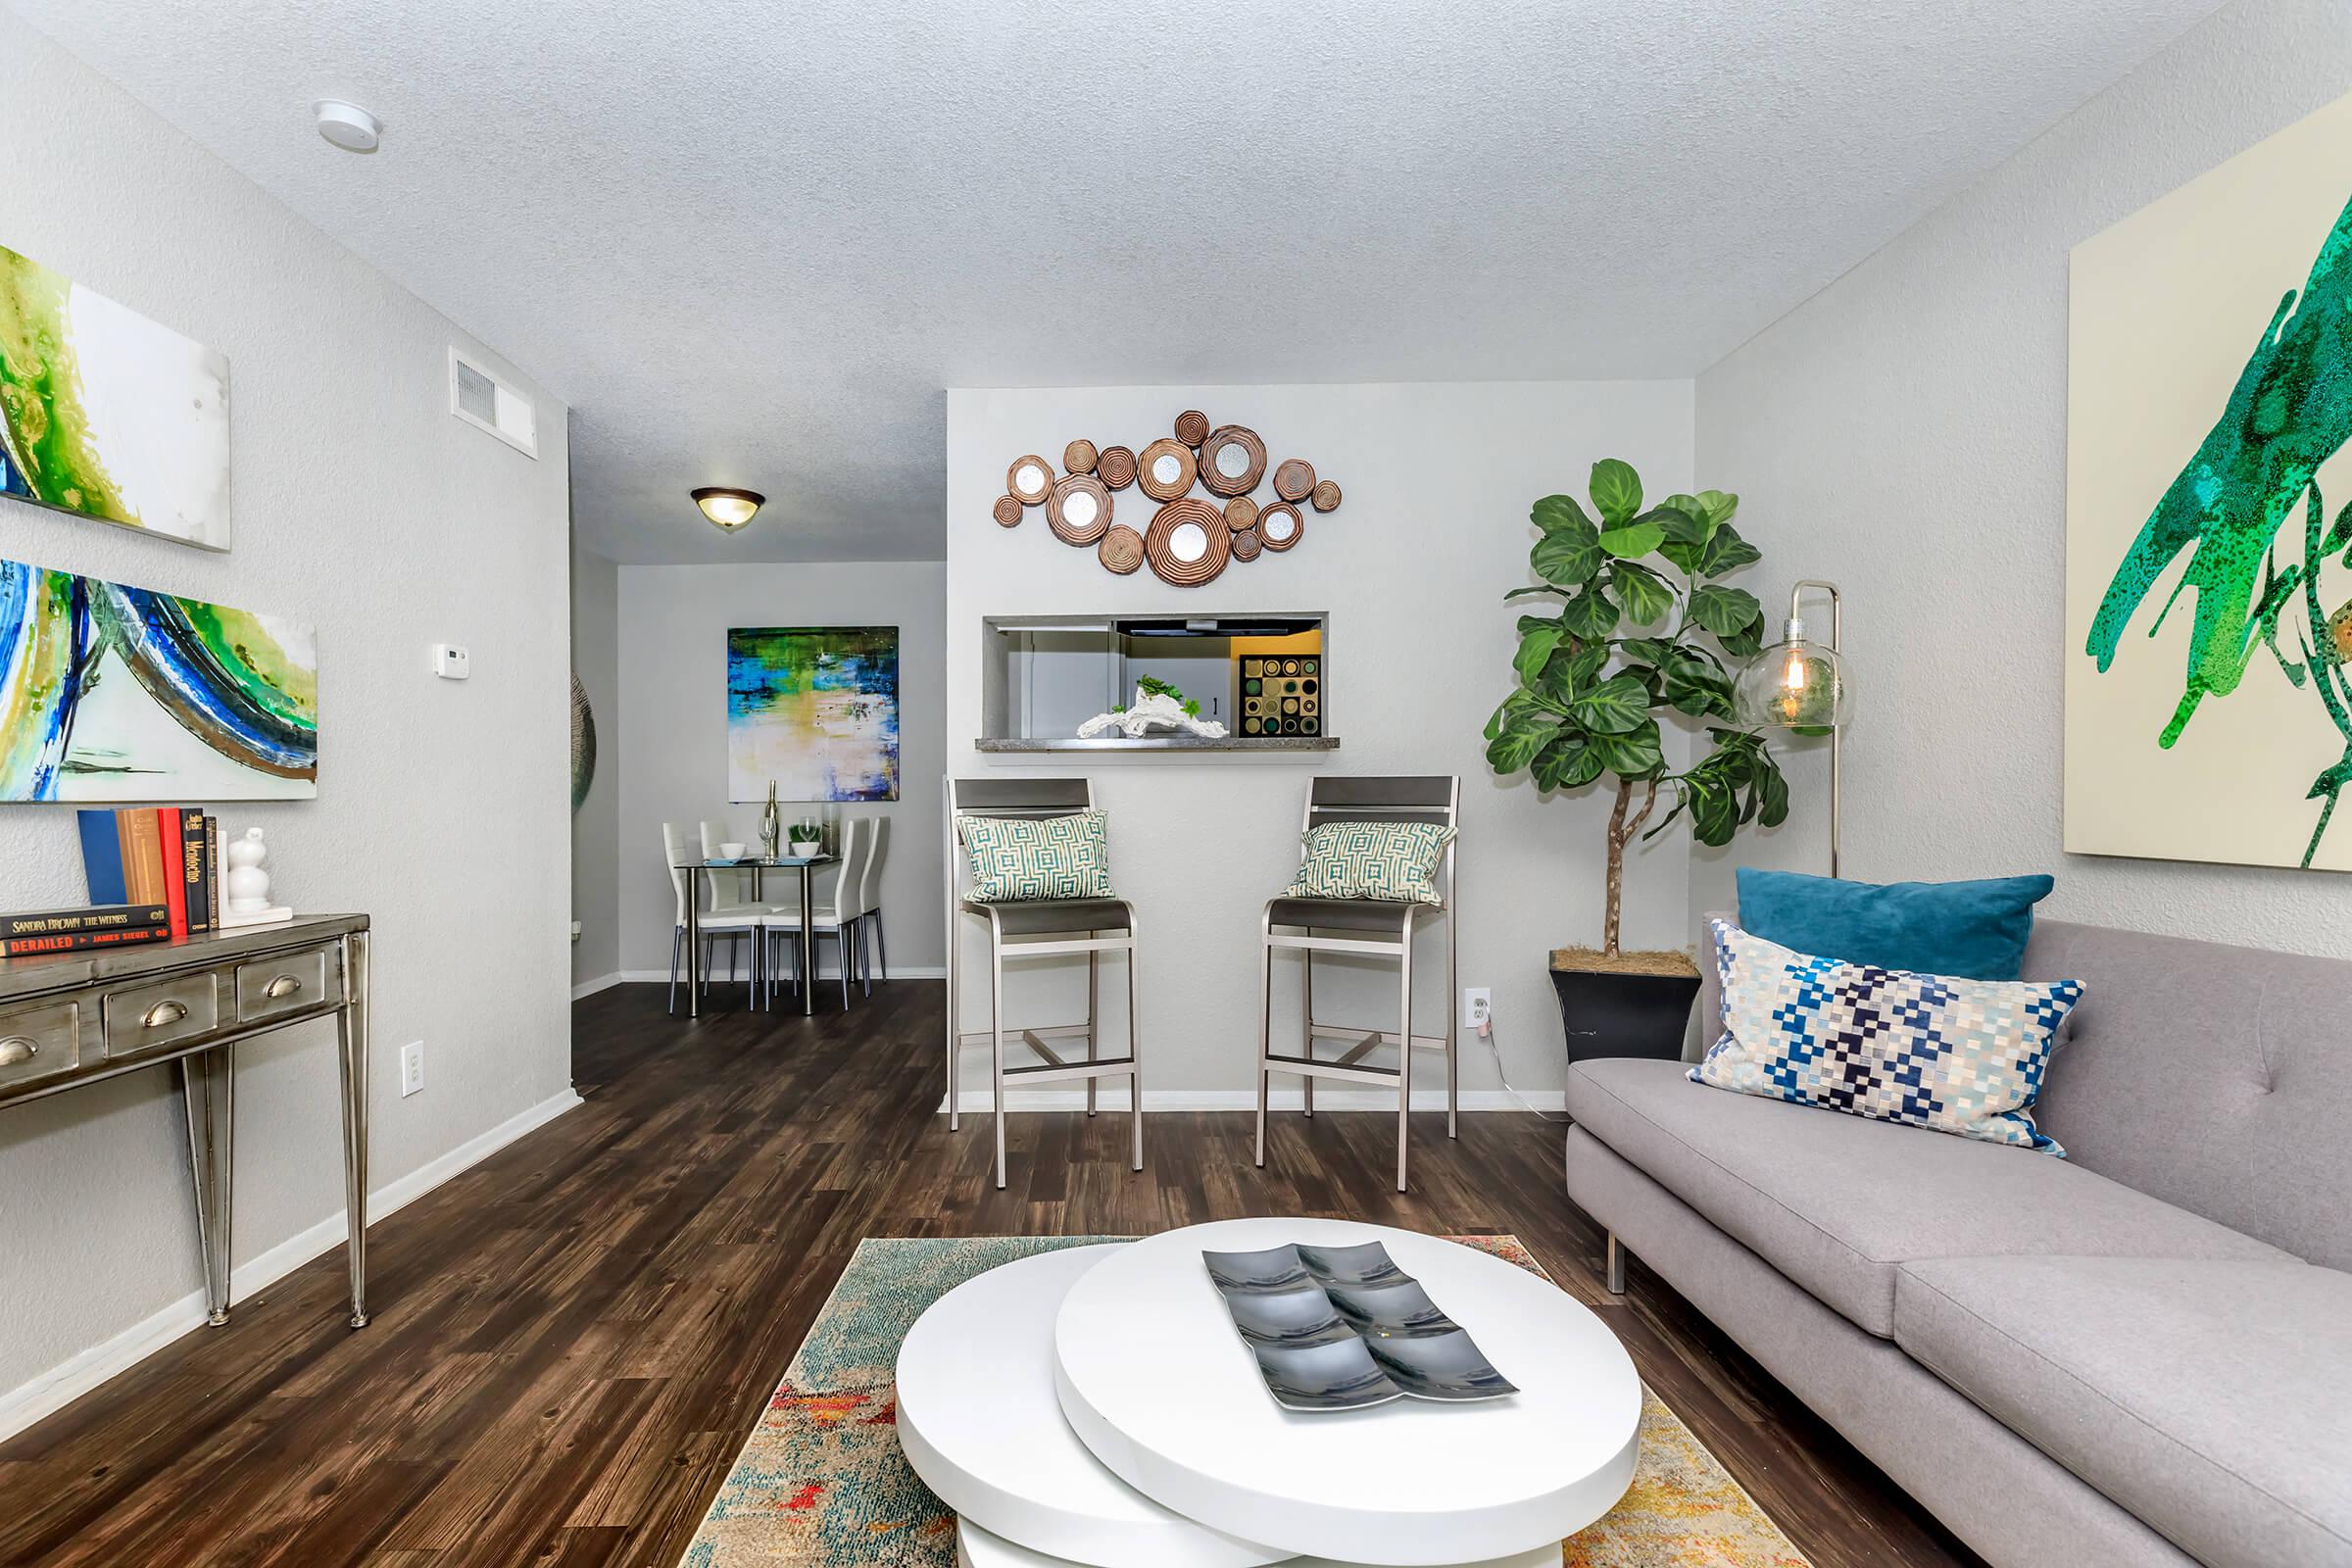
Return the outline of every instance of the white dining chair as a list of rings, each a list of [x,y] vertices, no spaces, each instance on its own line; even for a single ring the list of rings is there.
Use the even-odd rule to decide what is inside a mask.
[[[703,874],[708,898],[705,912],[722,917],[764,916],[765,905],[754,897],[755,873],[749,870],[706,868]],[[722,843],[745,842],[731,838],[726,822],[703,820],[698,825],[704,858],[723,858]],[[725,932],[729,942],[729,980],[734,979],[741,954],[742,933],[739,929]],[[754,976],[762,954],[757,941],[752,945]]]
[[[868,997],[876,975],[887,983],[887,955],[883,932],[881,903],[882,875],[889,845],[891,818],[878,815],[864,819],[869,823],[869,840],[858,918],[860,970]],[[869,945],[873,953],[869,958],[866,951]]]
[[[827,935],[836,940],[844,1010],[849,1006],[850,986],[857,963],[856,926],[863,881],[863,866],[871,845],[871,822],[855,817],[842,824],[838,864],[828,884],[820,884],[812,894],[810,930],[815,940],[808,973],[800,972],[801,913],[797,898],[789,905],[769,904],[763,913],[768,948],[780,937],[787,941],[793,956],[794,972],[802,985],[814,984],[814,955]],[[771,952],[769,973],[774,973]]]
[[[701,897],[703,891],[682,867],[695,858],[683,826],[665,821],[662,825],[664,859],[674,894],[673,946],[667,1007],[674,1012],[675,991],[687,929],[687,900]],[[710,972],[710,953],[716,937],[725,936],[735,941],[750,936],[753,944],[755,980],[760,948],[758,934],[765,912],[750,907],[725,908],[715,906],[698,915],[698,926],[706,941],[700,971],[707,994]]]

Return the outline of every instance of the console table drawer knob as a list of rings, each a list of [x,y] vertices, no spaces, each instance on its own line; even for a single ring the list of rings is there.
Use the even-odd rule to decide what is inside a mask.
[[[78,1004],[71,1000],[10,1009],[0,1016],[0,1100],[73,1073],[78,1065],[77,1034]]]
[[[340,963],[331,950],[320,949],[303,953],[279,955],[262,961],[237,966],[232,977],[238,1019],[252,1021],[309,1011],[340,1001]]]
[[[113,992],[105,998],[104,1039],[107,1057],[118,1061],[180,1047],[215,1032],[221,1021],[214,973],[184,974],[154,984]]]

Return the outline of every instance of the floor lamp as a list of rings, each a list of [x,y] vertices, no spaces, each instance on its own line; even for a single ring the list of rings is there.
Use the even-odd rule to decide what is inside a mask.
[[[1839,651],[1841,636],[1841,592],[1836,583],[1818,579],[1802,579],[1791,588],[1789,612],[1781,641],[1763,649],[1740,673],[1734,689],[1735,721],[1747,728],[1779,728],[1809,735],[1828,734],[1831,748],[1829,867],[1832,878],[1840,876],[1841,735],[1851,713],[1851,683]],[[1831,603],[1829,639],[1826,644],[1809,639],[1801,603],[1808,589],[1825,594]]]

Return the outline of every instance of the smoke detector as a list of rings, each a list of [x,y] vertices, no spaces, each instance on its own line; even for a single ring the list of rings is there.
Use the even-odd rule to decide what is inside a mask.
[[[323,99],[313,104],[320,135],[331,144],[348,152],[367,154],[375,152],[380,144],[381,122],[373,114],[356,105],[341,100]]]

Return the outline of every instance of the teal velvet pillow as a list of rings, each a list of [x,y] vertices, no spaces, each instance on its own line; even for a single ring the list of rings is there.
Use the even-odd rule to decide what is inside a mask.
[[[1795,951],[1886,969],[1993,981],[2018,981],[2036,904],[2054,889],[2048,874],[1946,883],[1872,884],[1742,867],[1737,871],[1740,926],[1751,934]]]

